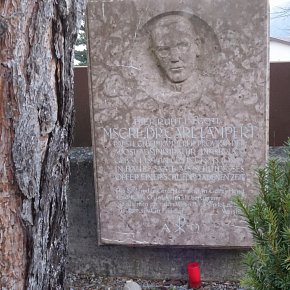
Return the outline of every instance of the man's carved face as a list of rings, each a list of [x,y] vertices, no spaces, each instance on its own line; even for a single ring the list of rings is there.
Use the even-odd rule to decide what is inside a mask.
[[[196,65],[196,58],[198,54],[198,48],[195,42],[195,37],[192,25],[189,20],[181,16],[170,15],[163,18],[157,22],[151,34],[152,48],[155,55],[161,68],[169,80],[174,83],[181,83],[188,79],[192,73]]]

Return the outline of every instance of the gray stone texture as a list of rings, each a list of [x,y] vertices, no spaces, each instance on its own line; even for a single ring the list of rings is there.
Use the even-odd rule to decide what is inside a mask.
[[[67,268],[68,272],[84,274],[92,274],[108,276],[115,276],[138,277],[154,279],[179,278],[187,279],[186,266],[188,262],[200,262],[202,280],[215,281],[237,280],[243,275],[243,268],[241,260],[241,255],[246,250],[232,249],[202,249],[190,247],[174,247],[170,246],[156,247],[138,247],[103,245],[98,247],[97,225],[93,173],[93,156],[91,148],[74,148],[71,153],[71,170],[70,185],[68,195],[68,261]],[[286,157],[281,147],[277,147],[270,150],[270,157],[279,159],[283,162]]]
[[[90,58],[90,78],[94,153],[99,239],[101,244],[202,246],[226,248],[251,246],[251,236],[245,224],[241,219],[231,201],[232,196],[238,192],[250,200],[256,194],[254,170],[265,163],[267,152],[267,67],[267,0],[253,0],[193,1],[153,0],[89,1],[87,14]]]
[[[237,280],[243,273],[240,254],[244,251],[238,250],[208,249],[186,248],[168,246],[158,247],[138,247],[119,245],[97,245],[98,238],[97,229],[93,171],[93,160],[91,148],[74,148],[71,155],[71,170],[70,185],[68,195],[68,220],[69,224],[68,233],[68,258],[67,271],[72,273],[91,274],[110,276],[140,277],[154,279],[177,278],[187,278],[186,265],[189,262],[196,261],[200,263],[202,279],[207,280]]]
[[[241,255],[246,250],[232,249],[204,249],[189,247],[175,247],[171,246],[155,247],[134,247],[115,245],[106,245],[98,246],[97,225],[93,173],[93,156],[91,148],[74,148],[71,153],[71,170],[70,185],[68,193],[68,257],[67,269],[68,273],[93,274],[107,276],[114,276],[137,277],[155,279],[162,279],[187,278],[186,268],[187,262],[200,262],[201,275],[202,281],[216,281],[237,280],[243,275],[243,268],[241,260]],[[285,160],[285,155],[282,148],[273,148],[269,151],[271,157]]]
[[[142,289],[140,285],[133,281],[127,281],[123,289],[124,290],[142,290]]]

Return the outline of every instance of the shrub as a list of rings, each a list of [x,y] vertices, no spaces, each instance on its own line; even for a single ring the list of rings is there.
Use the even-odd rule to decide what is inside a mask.
[[[277,160],[270,160],[264,168],[259,170],[258,174],[260,191],[254,202],[248,203],[240,197],[235,197],[234,201],[241,211],[242,215],[245,219],[252,234],[254,243],[252,249],[244,256],[244,260],[246,267],[245,277],[241,280],[241,285],[247,289],[264,290],[290,290],[290,138],[286,145],[287,161],[282,163]]]

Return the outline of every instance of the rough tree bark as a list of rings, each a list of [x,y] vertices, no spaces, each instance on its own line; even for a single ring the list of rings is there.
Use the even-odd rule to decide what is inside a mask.
[[[69,169],[68,154],[72,136],[73,86],[73,48],[85,0],[0,0],[0,55],[1,59],[0,82],[0,289],[18,290],[25,289],[63,289],[66,246],[66,189]]]

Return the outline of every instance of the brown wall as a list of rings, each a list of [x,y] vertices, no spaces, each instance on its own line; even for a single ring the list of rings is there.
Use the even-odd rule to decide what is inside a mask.
[[[270,117],[269,140],[271,146],[281,146],[287,139],[290,135],[290,62],[286,63],[271,63],[270,70]]]
[[[74,138],[73,147],[88,147],[92,146],[91,136],[90,115],[89,95],[88,82],[88,78],[87,67],[76,67],[74,71],[75,73],[75,121]]]
[[[290,63],[271,63],[270,68],[270,119],[269,138],[270,146],[281,146],[287,139],[290,134]],[[90,123],[89,98],[87,67],[75,67],[75,101],[76,115],[74,139],[73,147],[86,147],[91,146],[91,132]]]

